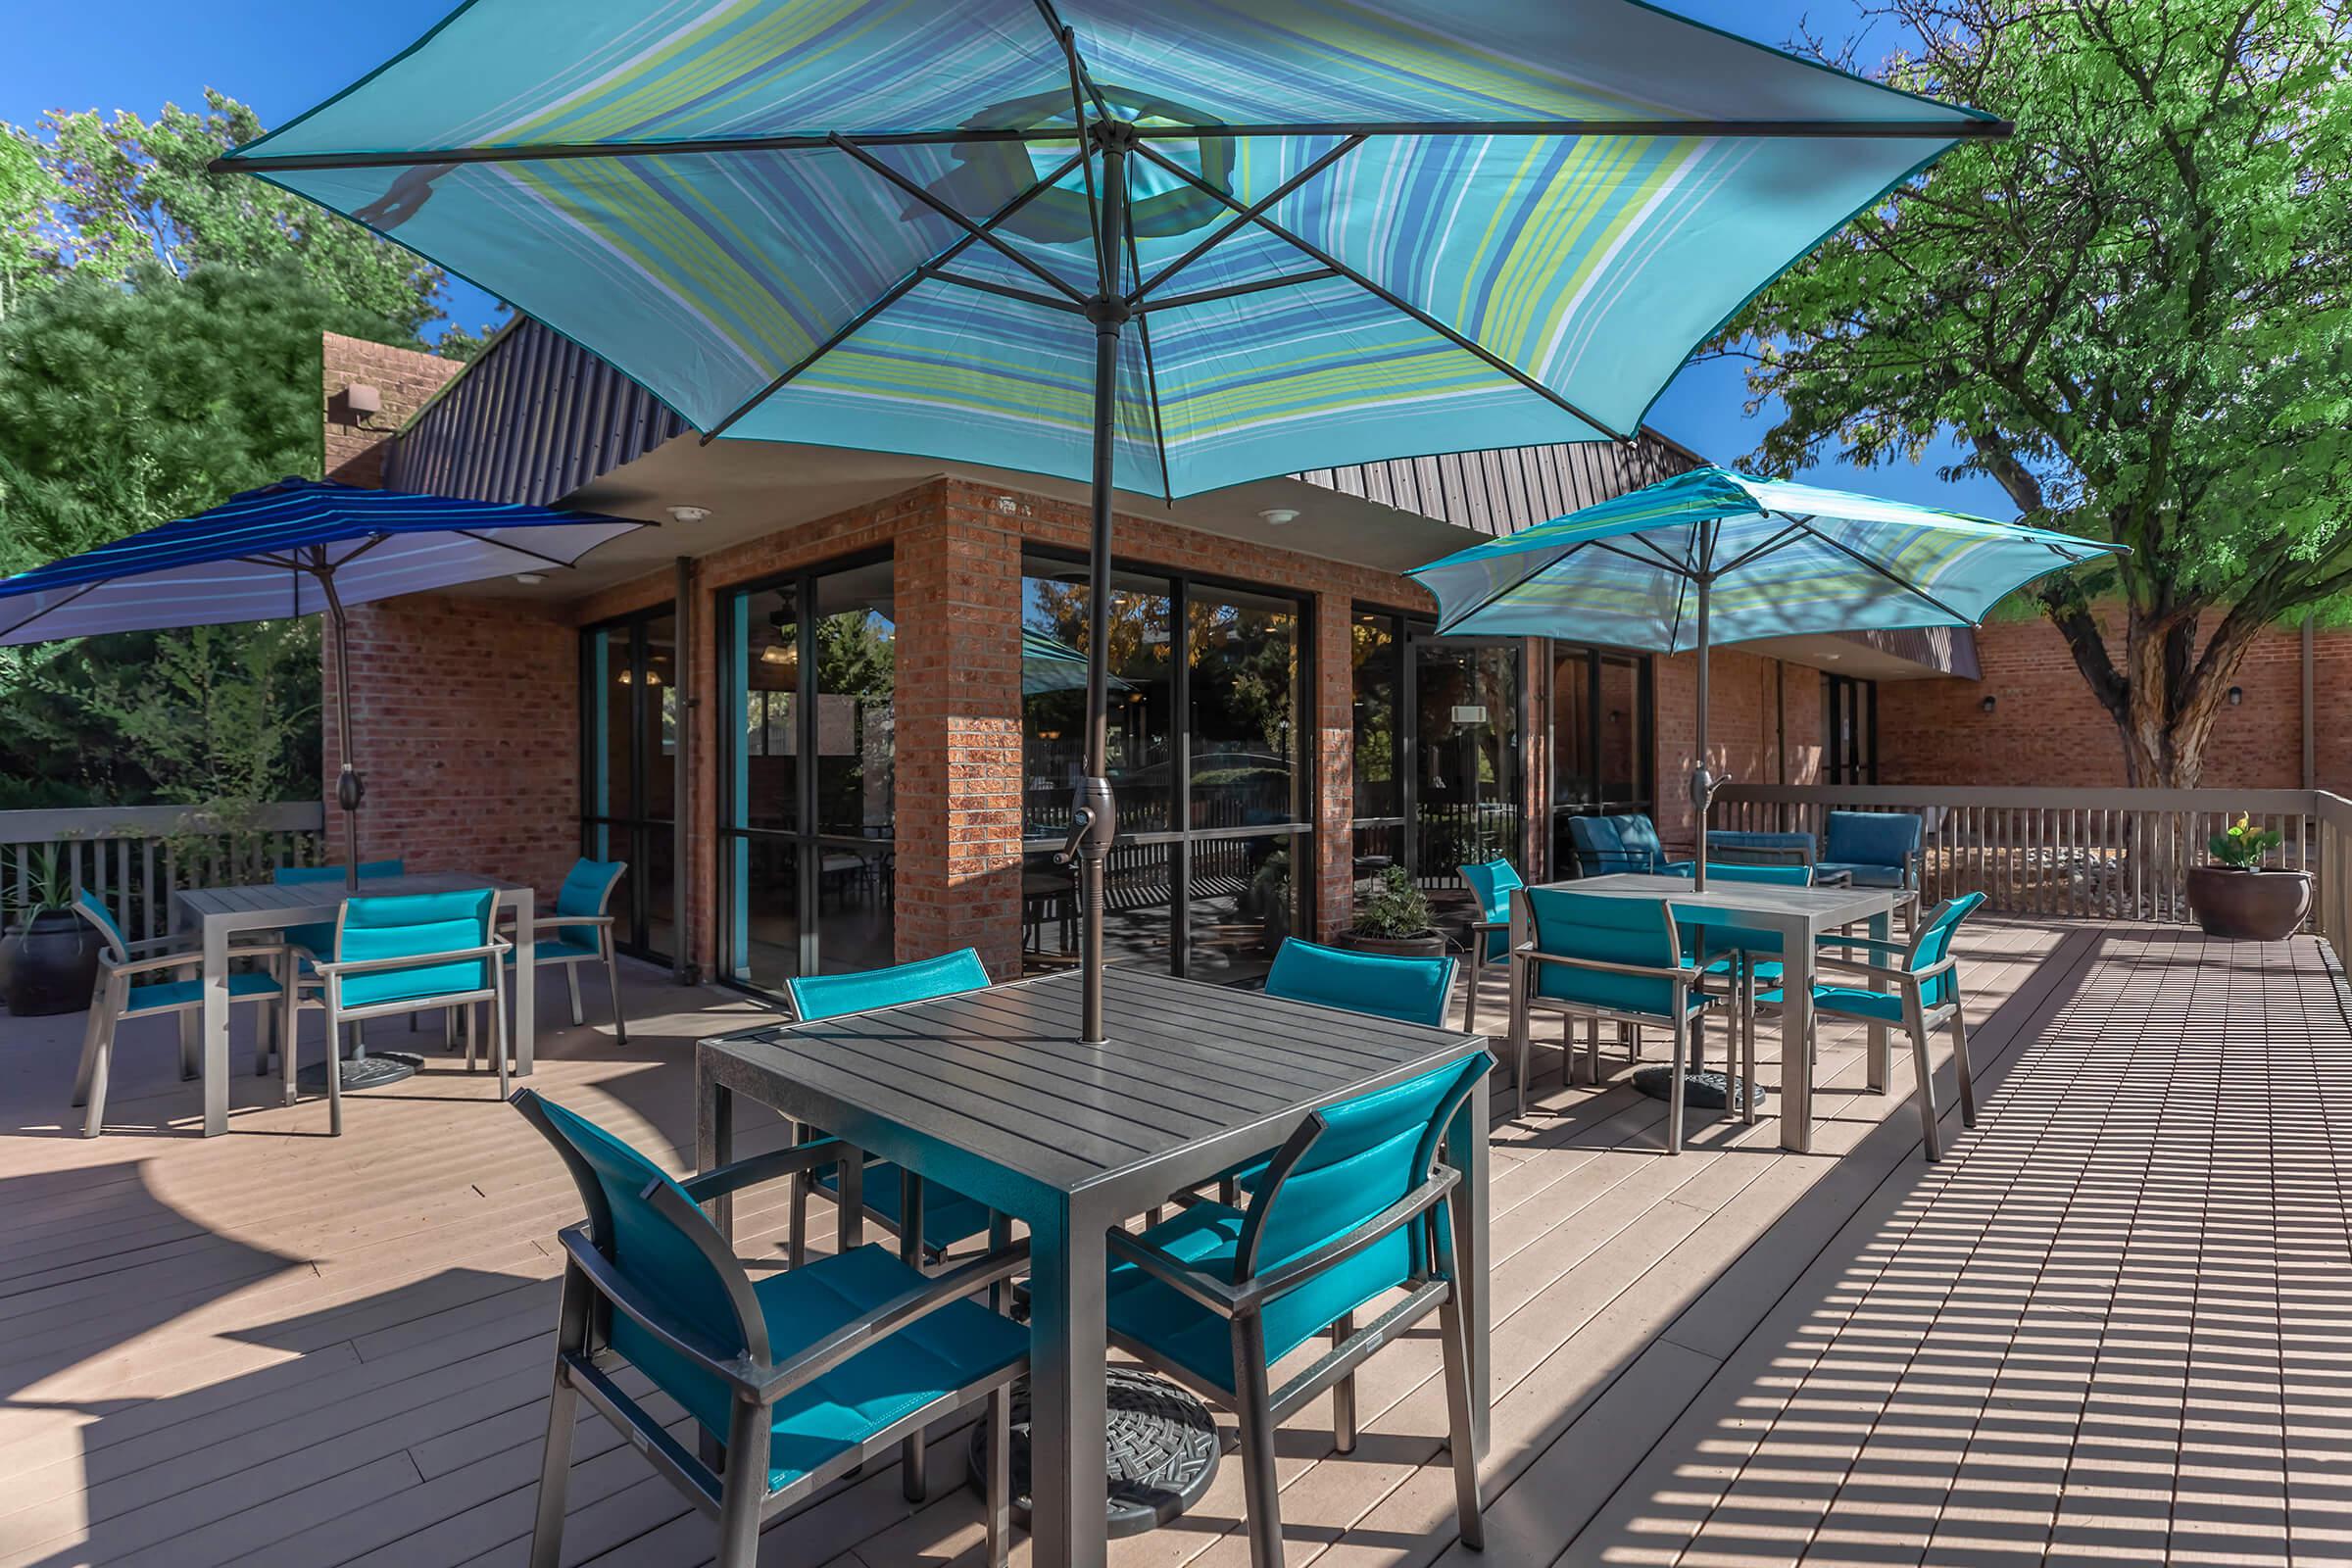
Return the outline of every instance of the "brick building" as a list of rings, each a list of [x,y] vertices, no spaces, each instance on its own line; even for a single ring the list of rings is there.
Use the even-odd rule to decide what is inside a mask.
[[[1053,867],[1078,754],[1086,506],[1075,485],[931,460],[762,442],[699,443],[666,409],[593,358],[526,320],[467,368],[330,336],[323,367],[330,469],[413,491],[577,506],[656,523],[595,552],[578,566],[355,609],[351,619],[358,761],[369,780],[365,852],[553,884],[580,852],[627,859],[620,933],[637,954],[751,987],[974,945],[997,973],[1067,960],[1076,944],[1068,876]],[[1548,640],[1436,638],[1432,603],[1403,569],[1691,466],[1696,457],[1650,432],[1631,447],[1558,446],[1410,459],[1276,477],[1172,505],[1125,497],[1116,531],[1113,760],[1122,819],[1106,939],[1115,957],[1237,981],[1261,973],[1281,936],[1343,930],[1361,875],[1399,860],[1440,891],[1464,858],[1501,852],[1541,875],[1559,858],[1566,816],[1595,809],[1651,811],[1669,841],[1688,841],[1693,662]],[[1889,726],[1895,687],[1956,687],[1977,668],[1965,632],[1778,640],[1716,654],[1712,765],[1738,780],[1797,783],[1872,777],[1872,715]]]

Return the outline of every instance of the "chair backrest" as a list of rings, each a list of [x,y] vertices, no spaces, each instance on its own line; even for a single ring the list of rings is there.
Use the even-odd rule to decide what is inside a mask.
[[[272,881],[277,885],[298,885],[346,881],[344,868],[338,865],[317,865],[313,866],[281,866],[273,868]],[[363,862],[358,869],[359,880],[405,876],[405,859],[396,858]]]
[[[1429,1179],[1446,1127],[1493,1059],[1484,1052],[1390,1088],[1325,1107],[1308,1118],[1270,1158],[1240,1230],[1234,1277],[1238,1284],[1357,1231]],[[1278,1310],[1292,1331],[1284,1334],[1269,1311],[1269,1340],[1293,1342],[1421,1270],[1427,1254],[1425,1217],[1392,1233],[1280,1297]]]
[[[524,1088],[515,1092],[512,1102],[557,1148],[580,1192],[593,1245],[631,1285],[725,1352],[743,1353],[750,1344],[736,1300],[750,1298],[748,1282],[738,1293],[705,1244],[717,1236],[698,1239],[653,1203],[652,1193],[664,1189],[674,1194],[694,1221],[709,1225],[674,1180],[631,1146],[582,1116]],[[613,1313],[611,1332],[615,1348],[690,1409],[708,1405],[718,1382],[654,1339],[624,1314]]]
[[[1508,924],[1510,892],[1525,885],[1522,877],[1505,858],[1497,858],[1488,861],[1462,865],[1457,868],[1479,903],[1481,921]],[[1485,933],[1486,959],[1501,956],[1508,949],[1508,929]]]
[[[1813,886],[1815,879],[1815,868],[1809,863],[1764,863],[1721,862],[1710,860],[1707,866],[1709,880],[1804,887]],[[1677,868],[1672,874],[1690,877],[1693,874],[1690,869]]]
[[[558,891],[555,906],[559,915],[604,915],[612,891],[627,868],[625,860],[601,861],[583,858],[576,861]],[[555,933],[558,939],[578,947],[601,948],[602,932],[598,926],[559,926]]]
[[[1708,836],[1708,854],[1722,862],[1760,864],[1811,863],[1816,858],[1815,842],[1811,833],[1730,829],[1710,829]],[[1710,868],[1720,861],[1710,858]]]
[[[128,940],[112,913],[86,891],[79,891],[74,901],[74,910],[98,931],[109,958],[117,962],[126,960],[128,952]]]
[[[486,956],[451,957],[446,956],[488,947],[497,896],[492,888],[440,893],[349,899],[342,904],[334,945],[334,960],[414,959],[417,961],[346,976],[340,983],[340,1005],[357,1008],[406,1002],[424,1002],[492,990],[496,965]]]
[[[1265,980],[1266,995],[1434,1027],[1443,1026],[1456,967],[1454,958],[1395,956],[1345,951],[1292,937],[1283,944]]]
[[[1606,816],[1572,816],[1566,820],[1580,874],[1589,876],[1630,872],[1646,873],[1655,870],[1663,858],[1663,846],[1649,817],[1640,812]]]
[[[1834,810],[1827,813],[1823,859],[1837,863],[1901,867],[1922,848],[1924,823],[1917,813],[1906,811],[1875,811]]]
[[[1626,899],[1548,888],[1530,888],[1516,895],[1527,911],[1528,937],[1540,953],[1664,971],[1682,968],[1683,956],[1672,910],[1663,901]],[[1676,985],[1668,975],[1625,974],[1559,964],[1536,964],[1535,995],[1613,1011],[1672,1018]]]
[[[940,956],[858,973],[788,979],[785,985],[798,1020],[810,1021],[985,989],[991,981],[975,950],[968,948]]]
[[[1986,900],[1983,892],[1973,892],[1937,905],[1929,914],[1912,940],[1905,966],[1915,971],[1940,963],[1947,955],[1958,926]],[[1957,995],[1954,971],[1948,970],[1921,984],[1921,1003],[1926,1008],[1941,1005]]]

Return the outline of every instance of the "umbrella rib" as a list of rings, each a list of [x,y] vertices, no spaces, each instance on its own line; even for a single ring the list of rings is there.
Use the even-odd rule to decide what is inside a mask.
[[[456,528],[451,531],[493,548],[510,551],[563,569],[573,569],[575,564],[533,551],[507,541],[491,538],[474,530],[463,528]],[[337,565],[348,564],[350,557]]]
[[[833,146],[846,153],[923,205],[964,229],[969,236],[981,240],[1077,304],[1084,305],[1085,297],[1073,286],[994,232],[992,228],[981,225],[915,180],[909,179],[850,138],[837,134],[829,139]]]
[[[1589,415],[1537,378],[1365,275],[1350,269],[1334,256],[1260,213],[1250,220],[1429,329],[1619,444],[1631,444],[1632,438]],[[1238,211],[1248,211],[1238,199],[1154,151],[1148,142],[1138,141],[1135,152],[1188,183]]]
[[[1890,569],[1806,524],[1803,529],[1807,534],[1857,563],[1904,591],[1913,595],[1963,625],[1977,625],[1976,617],[1965,614],[1933,594]]]
[[[43,608],[0,630],[0,637],[12,636],[18,631],[45,615],[71,604],[114,579],[109,578],[88,583],[56,603]]]
[[[1036,0],[1037,8],[1068,59],[1072,80],[1074,100],[1080,95],[1078,89],[1082,82],[1084,96],[1093,103],[1099,115],[1105,121],[1115,119],[1107,100],[1085,68],[1077,52],[1074,30],[1061,18],[1052,0]]]
[[[1038,7],[1050,25],[1055,26],[1056,37],[1067,62],[1074,123],[1081,135],[1080,150],[1093,255],[1097,258],[1098,291],[1106,298],[1115,291],[1102,252],[1100,202],[1090,152],[1092,138],[1086,134],[1086,96],[1093,83],[1084,75],[1077,52],[1074,31],[1060,22],[1050,0],[1037,0]],[[1105,122],[1112,117],[1098,92],[1094,97],[1099,113]]]
[[[974,238],[964,234],[915,270],[792,365],[701,436],[700,445],[709,445],[759,405],[801,374],[970,247]],[[1086,158],[1083,146],[1080,151],[998,210],[982,226],[994,228],[1054,185]]]
[[[1618,137],[1725,138],[2003,139],[2015,133],[2012,122],[1973,119],[1957,121],[1797,121],[1599,120],[1491,122],[1320,122],[1296,123],[1201,124],[1138,127],[1138,137],[1167,140],[1332,135],[1445,137]],[[530,162],[818,150],[832,144],[830,134],[794,134],[695,138],[654,142],[548,143],[393,151],[241,156],[226,154],[210,162],[207,172],[220,174]],[[933,130],[867,133],[858,138],[867,145],[928,145],[1068,140],[1067,130],[1031,127],[953,127]]]
[[[1637,533],[1625,537],[1648,552],[1653,560],[1646,561],[1624,550],[1609,545],[1611,552],[1643,566],[1658,565],[1678,575],[1688,576],[1691,573],[1688,562],[1677,560],[1662,550],[1644,534]]]
[[[1491,590],[1459,613],[1445,619],[1439,629],[1441,634],[1456,629],[1466,620],[1493,605],[1506,594],[1524,585],[1541,574],[1557,568],[1594,541],[1581,540],[1553,559]]]
[[[1082,314],[1081,308],[1065,299],[990,280],[946,270],[938,268],[925,268],[925,274],[942,282],[1068,314]]]
[[[1282,288],[1340,277],[1341,272],[1325,268],[1168,297],[1140,307],[1139,315],[1179,309]]]
[[[1272,192],[1247,208],[1138,287],[1129,296],[1129,304],[1137,304],[1171,277],[1307,183],[1364,141],[1364,135],[1352,135],[1278,185]]]
[[[1148,316],[1138,312],[1135,322],[1144,362],[1156,451],[1162,476],[1163,506],[1173,508],[1172,485],[1156,371]],[[1125,240],[1130,270],[1141,279],[1140,254],[1131,223],[1126,226]]]
[[[1715,575],[1720,577],[1740,569],[1755,561],[1776,552],[1787,541],[1806,531],[1806,521],[1798,518],[1758,545],[1717,569]]]

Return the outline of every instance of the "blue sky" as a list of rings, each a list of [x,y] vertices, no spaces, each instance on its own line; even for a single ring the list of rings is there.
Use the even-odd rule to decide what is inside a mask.
[[[455,0],[375,0],[365,6],[318,0],[237,0],[196,7],[183,0],[109,0],[101,5],[16,7],[0,54],[0,120],[27,123],[49,109],[130,109],[150,116],[167,101],[195,104],[209,85],[252,104],[268,124],[277,124],[332,93],[414,40],[448,10]],[[1651,411],[1650,423],[1719,463],[1737,464],[1753,450],[1764,426],[1744,416],[1742,374],[1733,363],[1688,366]],[[1861,34],[1856,59],[1874,63],[1903,41],[1884,24],[1871,32],[1853,0],[1666,0],[1669,6],[1705,23],[1776,45],[1788,43],[1802,27],[1834,41]],[[2016,512],[1996,485],[1979,478],[1955,485],[1937,479],[1934,462],[1862,470],[1824,465],[1810,478],[1907,501],[1952,506],[2006,519]],[[489,301],[466,289],[451,302],[453,317],[471,326],[491,316]]]

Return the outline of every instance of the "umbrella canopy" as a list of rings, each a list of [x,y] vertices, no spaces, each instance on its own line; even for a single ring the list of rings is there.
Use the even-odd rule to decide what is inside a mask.
[[[354,765],[344,606],[518,573],[567,567],[598,545],[645,524],[634,520],[517,505],[480,503],[292,477],[236,496],[212,511],[169,522],[0,581],[0,646],[110,633],[325,614],[336,646],[340,763],[337,796],[345,814],[347,876],[359,865],[356,814],[365,791]]]
[[[1438,451],[1630,435],[1688,351],[1789,262],[1962,137],[2008,133],[2002,122],[1882,87],[1625,0],[1080,0],[1065,20],[1050,0],[475,0],[342,95],[214,166],[263,176],[371,226],[510,301],[635,377],[703,431],[953,459],[1090,481],[1093,504],[1086,773],[1071,808],[1085,917],[1083,1039],[1102,1042],[1102,876],[1116,825],[1107,773],[1108,570],[1114,487],[1173,497],[1298,469]]]
[[[1698,653],[1697,718],[1699,763],[1691,783],[1698,819],[1698,875],[1704,887],[1706,808],[1716,783],[1706,769],[1707,703],[1706,656],[1711,645],[1790,634],[1977,624],[1999,599],[2045,573],[2125,551],[2123,547],[2035,528],[1796,483],[1762,480],[1708,466],[1412,570],[1440,601],[1440,631],[1562,637],[1669,653]]]
[[[1088,681],[1088,662],[1085,655],[1054,638],[1026,627],[1021,632],[1021,689],[1023,696],[1084,689]],[[1125,689],[1131,684],[1113,675],[1108,681],[1112,687]]]

